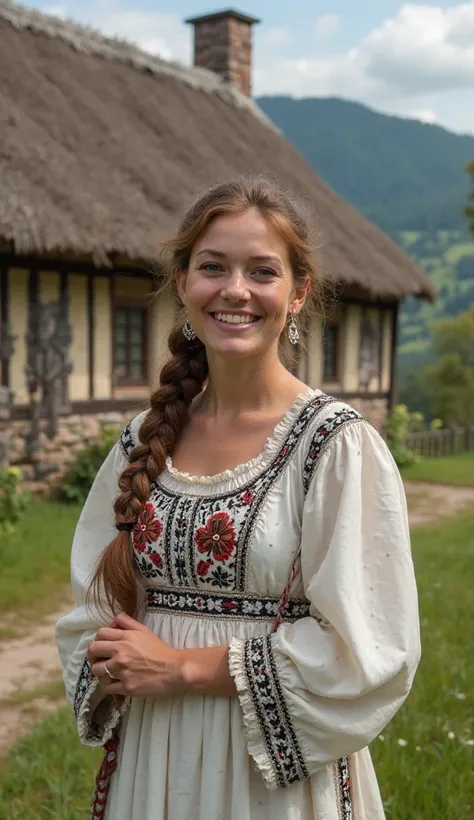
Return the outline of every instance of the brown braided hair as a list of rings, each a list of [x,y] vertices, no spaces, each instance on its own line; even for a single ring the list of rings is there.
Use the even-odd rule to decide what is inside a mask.
[[[314,246],[310,239],[308,221],[292,198],[274,183],[259,177],[251,179],[239,179],[214,186],[198,198],[186,212],[175,238],[164,245],[163,268],[165,275],[165,287],[175,291],[176,272],[187,273],[193,248],[215,218],[222,215],[241,213],[254,209],[267,219],[274,229],[287,242],[295,287],[310,279],[311,291],[299,316],[302,326],[315,307],[322,313],[323,292],[314,261]],[[165,467],[167,455],[172,455],[188,418],[189,408],[193,400],[202,390],[208,375],[208,365],[205,347],[198,337],[189,342],[183,335],[183,315],[169,336],[170,359],[161,370],[159,387],[151,396],[150,409],[139,430],[139,442],[130,453],[129,462],[117,481],[120,492],[114,504],[116,524],[135,524],[149,498],[151,482],[157,479]],[[138,606],[138,590],[129,532],[120,531],[102,554],[92,578],[88,596],[100,610],[105,611],[105,602],[112,612],[120,610],[136,617]],[[290,363],[289,350],[283,333],[281,348],[286,363]]]

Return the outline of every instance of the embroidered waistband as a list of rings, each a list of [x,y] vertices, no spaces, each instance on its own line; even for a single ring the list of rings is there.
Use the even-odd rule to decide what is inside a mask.
[[[243,593],[228,593],[211,591],[164,587],[148,587],[146,591],[146,604],[149,611],[175,612],[185,614],[234,619],[273,621],[277,614],[281,598],[275,597],[256,597]],[[310,607],[309,602],[305,599],[288,599],[282,613],[282,619],[288,621],[294,621],[309,615]]]

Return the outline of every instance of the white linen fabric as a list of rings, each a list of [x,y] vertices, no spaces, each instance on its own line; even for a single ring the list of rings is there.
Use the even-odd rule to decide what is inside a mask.
[[[389,450],[377,432],[347,405],[309,388],[299,397],[268,440],[261,455],[246,464],[211,477],[194,477],[177,471],[169,458],[131,537],[143,605],[139,618],[160,638],[177,648],[229,645],[229,667],[239,693],[236,698],[178,694],[163,698],[132,698],[117,709],[109,698],[99,703],[96,680],[91,676],[85,650],[103,621],[83,604],[87,583],[98,556],[115,535],[112,504],[117,492],[117,478],[137,440],[143,413],[130,423],[100,470],[80,518],[72,549],[72,579],[77,608],[57,623],[57,637],[68,698],[75,707],[79,736],[85,744],[103,745],[120,723],[118,767],[112,778],[106,813],[108,820],[296,820],[381,820],[385,815],[367,747],[391,719],[408,695],[420,656],[418,609],[403,485]],[[272,625],[295,558],[301,547],[297,575],[279,628],[272,634]]]

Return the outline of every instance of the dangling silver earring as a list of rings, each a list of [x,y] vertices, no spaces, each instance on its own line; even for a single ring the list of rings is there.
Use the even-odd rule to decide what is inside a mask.
[[[298,344],[300,336],[295,317],[291,315],[288,322],[288,335],[290,343],[294,345]]]
[[[193,341],[196,337],[196,335],[188,318],[186,318],[186,320],[183,326],[182,331],[183,335],[186,339],[188,341]]]

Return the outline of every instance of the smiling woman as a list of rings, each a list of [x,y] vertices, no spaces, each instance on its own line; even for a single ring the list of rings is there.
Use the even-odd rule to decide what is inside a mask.
[[[240,214],[225,214],[215,218],[193,249],[188,270],[177,272],[178,293],[187,309],[190,323],[207,349],[207,355],[217,362],[221,356],[238,356],[246,358],[245,367],[251,366],[249,360],[258,361],[259,369],[267,356],[277,363],[279,343],[289,315],[294,318],[303,308],[311,281],[309,273],[312,269],[308,265],[308,275],[299,283],[293,279],[287,242],[258,210],[251,208]]]
[[[73,545],[72,568],[77,608],[57,624],[57,636],[69,699],[74,705],[79,734],[85,744],[105,746],[106,756],[97,780],[93,817],[120,820],[320,820],[383,819],[383,809],[367,746],[396,713],[408,694],[419,659],[418,613],[403,487],[390,453],[378,434],[352,408],[299,381],[285,366],[286,350],[322,294],[306,223],[290,196],[260,179],[228,182],[209,190],[188,209],[175,239],[167,245],[166,271],[186,310],[169,338],[171,355],[147,411],[132,421],[100,470],[80,518]]]

